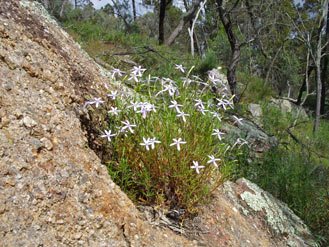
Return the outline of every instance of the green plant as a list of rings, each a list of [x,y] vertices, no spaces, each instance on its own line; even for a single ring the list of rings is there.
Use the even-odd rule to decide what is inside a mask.
[[[102,118],[101,130],[104,134],[99,136],[100,142],[108,140],[111,148],[110,159],[105,161],[112,179],[135,201],[153,205],[158,204],[170,208],[183,208],[190,213],[194,213],[197,204],[208,200],[210,193],[228,178],[236,161],[232,155],[233,150],[241,148],[242,143],[232,146],[224,141],[224,133],[220,132],[222,116],[210,102],[213,96],[209,93],[209,88],[203,86],[202,82],[195,82],[188,85],[185,80],[175,82],[167,78],[157,79],[152,81],[149,75],[144,82],[141,77],[145,69],[136,66],[129,75],[124,76],[121,80],[135,83],[135,89],[140,94],[139,99],[129,99],[119,98],[117,91],[112,91],[107,95],[112,99],[111,107],[108,115]],[[96,108],[103,104],[98,98],[87,102],[87,105],[95,105]],[[189,77],[190,71],[185,75]],[[118,69],[115,73],[119,74]]]
[[[212,68],[217,68],[218,64],[218,58],[216,54],[213,50],[208,50],[205,56],[201,61],[200,63],[196,68],[197,71],[199,75],[205,76],[208,71],[214,69]]]
[[[304,220],[304,221],[316,235],[321,235],[327,242],[329,239],[329,199],[328,195],[329,191],[328,170],[315,165],[312,160],[310,160],[302,154],[296,146],[290,150],[283,150],[282,148],[276,147],[264,155],[264,157],[251,165],[244,172],[244,176],[250,179],[264,189],[271,193],[279,199],[283,201],[300,217]]]
[[[265,84],[263,79],[259,77],[243,72],[238,72],[237,75],[238,80],[241,84],[242,86],[240,89],[241,92],[243,92],[243,101],[246,103],[259,103],[267,100],[275,95],[274,91],[267,85]]]

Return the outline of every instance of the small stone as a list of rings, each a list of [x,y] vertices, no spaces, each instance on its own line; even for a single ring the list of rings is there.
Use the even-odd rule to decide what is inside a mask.
[[[0,214],[3,214],[5,212],[6,208],[4,204],[3,204],[1,205],[0,206]]]
[[[1,120],[0,118],[0,129],[4,127],[8,127],[10,122],[8,118],[6,117],[8,116],[3,116]]]
[[[12,83],[11,85],[8,81],[5,85],[5,90],[9,91],[13,88]]]
[[[12,179],[8,180],[7,179],[7,184],[9,184],[11,186],[15,186],[16,185],[16,181],[14,180],[10,180]]]
[[[81,238],[82,234],[79,232],[78,234],[77,232],[74,236],[75,239],[79,240]]]
[[[21,110],[20,109],[16,109],[13,113],[16,118],[19,119],[23,116],[23,114]]]
[[[41,143],[43,143],[44,147],[49,151],[51,151],[53,149],[53,145],[51,141],[48,139],[44,137],[40,139]]]
[[[31,118],[32,117],[26,116],[23,118],[23,123],[26,127],[30,128],[36,126],[37,124],[38,123]]]
[[[79,202],[83,203],[83,202],[85,198],[83,194],[79,194],[78,197]]]

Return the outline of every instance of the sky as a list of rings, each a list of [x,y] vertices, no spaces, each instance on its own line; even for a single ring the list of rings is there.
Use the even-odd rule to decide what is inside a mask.
[[[147,9],[146,7],[142,5],[142,0],[135,0],[136,5],[136,9],[137,15],[142,15],[146,13],[146,12],[150,10],[151,9]],[[100,8],[105,6],[106,4],[111,3],[111,0],[90,0],[93,4],[95,9],[100,9]]]
[[[94,8],[99,9],[104,6],[108,3],[112,2],[110,1],[112,0],[92,0],[90,1],[94,4]],[[293,0],[297,3],[303,2],[303,0]],[[138,5],[138,3],[142,2],[137,0],[136,3]],[[138,11],[138,6],[137,7],[137,13]]]
[[[104,6],[108,3],[110,3],[110,0],[92,0],[90,1],[94,4],[94,8],[99,9]]]

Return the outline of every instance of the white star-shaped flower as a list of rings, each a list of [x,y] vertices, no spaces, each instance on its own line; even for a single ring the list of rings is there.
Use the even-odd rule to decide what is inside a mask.
[[[95,105],[97,109],[99,105],[105,102],[100,99],[102,98],[94,98],[94,100],[89,101],[85,102],[84,107],[87,107],[85,106],[90,105],[95,104]]]
[[[176,138],[173,139],[174,143],[170,144],[170,146],[176,145],[177,146],[177,150],[180,151],[180,144],[186,144],[186,143],[184,140],[183,142],[181,138],[175,139]]]
[[[139,144],[146,147],[146,150],[149,150],[149,146],[151,145],[150,138],[145,139],[145,137],[143,137],[143,141],[145,142]]]
[[[221,161],[221,159],[217,158],[216,159],[213,155],[209,155],[207,156],[211,159],[206,163],[211,163],[215,166],[218,167],[217,163],[215,162],[217,161]]]
[[[164,87],[164,89],[160,91],[155,95],[156,97],[160,94],[164,92],[168,91],[168,93],[170,96],[174,96],[177,89],[176,87],[170,84],[165,84]]]
[[[182,112],[179,112],[179,114],[175,116],[177,117],[181,117],[185,123],[186,121],[186,120],[185,116],[189,116],[189,114],[185,114],[182,110]]]
[[[184,71],[185,67],[184,69],[183,65],[179,65],[175,64],[175,69],[179,70],[183,73],[185,73],[185,69]]]
[[[212,133],[212,135],[216,135],[220,141],[222,140],[221,136],[226,134],[224,133],[219,131],[219,129],[213,129],[214,133]]]
[[[151,138],[149,141],[152,149],[156,148],[155,147],[156,142],[157,143],[161,143],[162,142],[155,139],[156,138]]]
[[[101,104],[105,102],[100,99],[102,98],[96,98],[95,97],[94,102],[97,109],[100,103]]]
[[[204,103],[205,102],[203,102],[199,99],[194,99],[195,102],[197,102],[193,105],[196,107],[205,108]]]
[[[242,120],[244,119],[242,118],[238,118],[237,116],[233,116],[233,118],[236,120],[234,121],[241,125],[243,125]]]
[[[232,109],[234,109],[234,104],[232,100],[223,99],[225,100],[222,100],[225,102],[227,106],[228,106]]]
[[[107,94],[107,97],[109,97],[113,99],[114,101],[116,97],[118,97],[119,94],[118,91],[111,91],[110,94]]]
[[[136,125],[130,123],[128,119],[127,121],[121,121],[121,124],[122,122],[125,126],[122,127],[121,130],[126,130],[127,129],[132,133],[134,133],[133,129],[132,128],[132,127],[136,127]]]
[[[206,114],[204,113],[209,111],[205,109],[204,108],[199,106],[197,109],[197,111],[199,111],[204,115]]]
[[[128,108],[134,107],[133,108],[135,112],[139,109],[137,109],[140,105],[140,103],[138,102],[134,102],[130,101],[131,105],[128,106]]]
[[[105,137],[107,138],[109,142],[111,142],[111,138],[112,136],[116,136],[118,134],[111,134],[111,130],[106,131],[108,130],[103,131],[105,132],[105,135],[101,135],[102,138],[106,138]]]
[[[212,114],[214,118],[217,118],[220,122],[221,120],[221,115],[219,113],[215,112],[211,112],[211,114]]]
[[[171,101],[172,105],[167,106],[170,108],[176,108],[174,109],[178,112],[180,112],[179,106],[180,107],[184,106],[182,105],[177,103],[177,101],[173,100]]]
[[[217,85],[217,81],[218,83],[219,81],[218,77],[217,79],[215,73],[211,73],[211,71],[208,75],[208,79],[215,85]]]
[[[217,102],[218,100],[217,107],[222,108],[226,111],[227,107],[226,109],[227,103],[226,103],[221,99],[217,99],[216,97]]]
[[[139,82],[139,78],[138,75],[134,74],[130,74],[130,78],[128,78],[129,82],[130,80],[134,80],[136,83]]]
[[[249,144],[247,140],[246,142],[246,140],[242,138],[238,138],[237,141],[238,145],[239,143],[241,148],[242,145],[247,145],[249,148]]]
[[[110,72],[112,72],[112,74],[111,78],[114,79],[117,74],[118,76],[119,77],[123,77],[121,76],[125,73],[124,72],[118,69],[114,69]]]
[[[117,107],[111,107],[111,110],[108,112],[114,115],[118,115],[119,112],[121,112],[121,110],[118,110]]]
[[[150,111],[156,112],[156,110],[154,104],[151,104],[147,102],[144,102],[139,104],[140,110],[137,110],[136,113],[142,113],[143,120],[144,119],[145,119],[148,112],[152,112]]]
[[[193,164],[193,166],[190,166],[190,168],[195,169],[198,175],[200,173],[199,170],[200,169],[204,168],[204,166],[199,166],[198,161],[193,161],[194,166]]]
[[[146,72],[146,69],[145,69],[140,66],[136,67],[138,66],[134,66],[132,70],[132,74],[134,74],[139,77],[141,77],[145,70]]]

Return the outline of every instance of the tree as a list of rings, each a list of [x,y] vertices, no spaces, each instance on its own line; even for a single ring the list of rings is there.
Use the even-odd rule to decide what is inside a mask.
[[[236,22],[234,27],[232,15],[233,12],[241,12],[236,10],[240,4],[240,0],[236,0],[233,4],[232,2],[229,7],[226,1],[220,0],[216,0],[218,13],[222,24],[226,33],[230,45],[231,51],[231,57],[227,69],[227,77],[230,88],[232,94],[235,95],[234,102],[237,103],[240,101],[240,96],[237,85],[236,71],[240,58],[241,53],[240,50],[243,45],[247,44],[247,42],[239,40],[238,35],[235,30],[235,27],[238,27],[239,24]]]
[[[114,12],[113,14],[119,17],[123,22],[126,28],[126,30],[131,30],[132,19],[130,11],[130,7],[129,0],[119,0],[121,1],[115,0],[111,0],[112,4],[112,8]]]
[[[167,6],[171,4],[172,2],[172,0],[160,0],[159,13],[159,36],[158,41],[159,39],[159,44],[163,44],[165,40],[164,33],[164,23],[166,14],[166,10]]]
[[[320,112],[322,115],[325,114],[326,110],[325,112],[326,92],[327,86],[329,81],[328,78],[329,74],[328,76],[329,54],[329,11],[329,5],[327,5],[327,10],[326,25],[324,43],[325,43],[324,48],[323,60],[322,64],[323,64],[322,68],[321,79],[322,84],[321,103],[321,108]]]
[[[64,0],[61,7],[59,14],[60,18],[63,18],[64,10],[65,7],[68,1],[69,0]]]
[[[304,8],[299,8],[295,7],[295,9],[298,14],[300,25],[288,15],[293,23],[295,27],[298,34],[298,39],[304,43],[313,62],[316,76],[316,104],[315,119],[313,131],[316,133],[319,127],[319,122],[321,114],[321,106],[324,99],[321,99],[323,92],[322,88],[323,84],[322,77],[324,72],[320,73],[323,66],[322,62],[326,62],[326,59],[321,59],[326,56],[323,52],[328,44],[326,42],[323,46],[323,34],[323,30],[326,25],[327,18],[328,12],[328,0],[321,0],[321,2],[307,1],[303,7]],[[304,16],[299,12],[302,10],[306,11],[310,9],[309,15]],[[314,12],[314,8],[318,10],[317,12]],[[314,20],[316,21],[314,26]],[[312,6],[312,8],[308,7]]]
[[[133,19],[135,22],[137,17],[136,16],[136,7],[135,0],[132,0],[133,14]]]
[[[314,58],[316,69],[317,87],[317,91],[316,96],[317,94],[316,107],[316,114],[314,128],[314,132],[318,131],[319,126],[319,122],[321,113],[321,101],[322,91],[321,70],[321,64],[322,52],[326,46],[322,47],[322,30],[325,25],[326,20],[327,20],[326,16],[328,13],[328,0],[322,0],[321,3],[321,12],[319,17],[318,28],[318,40],[316,50],[316,55],[315,53]]]
[[[166,42],[167,47],[168,46],[171,46],[175,40],[179,35],[182,31],[185,25],[190,22],[194,18],[202,0],[195,0],[192,5],[189,11],[187,11],[185,15],[182,18],[180,22],[173,32],[170,35]]]

